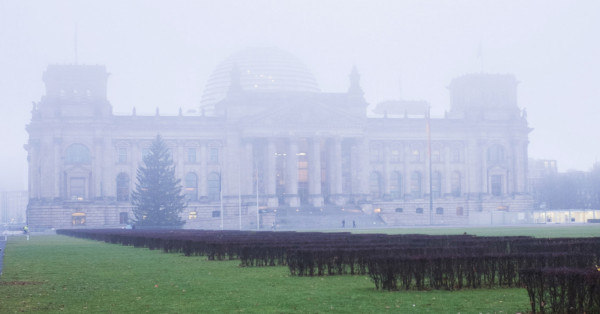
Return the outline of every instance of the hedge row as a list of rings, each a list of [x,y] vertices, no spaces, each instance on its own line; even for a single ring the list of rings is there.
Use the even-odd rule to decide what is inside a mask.
[[[600,313],[600,270],[593,268],[582,269],[568,268],[530,268],[520,270],[521,281],[525,284],[530,299],[532,312],[547,313]]]

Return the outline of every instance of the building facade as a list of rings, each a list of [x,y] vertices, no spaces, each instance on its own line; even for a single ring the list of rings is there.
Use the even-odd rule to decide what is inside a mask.
[[[354,208],[368,215],[379,215],[385,224],[449,224],[486,223],[499,213],[518,213],[531,209],[532,201],[528,193],[527,168],[528,127],[525,113],[517,106],[517,81],[510,75],[472,74],[457,78],[450,83],[451,108],[444,118],[428,118],[427,113],[368,117],[358,72],[352,71],[347,93],[321,93],[313,77],[297,59],[279,50],[250,50],[234,55],[218,66],[206,87],[201,114],[169,116],[139,116],[134,109],[131,115],[115,115],[106,96],[108,74],[103,66],[69,65],[50,65],[43,75],[47,93],[33,107],[31,121],[28,125],[29,195],[28,222],[33,228],[112,227],[126,224],[131,216],[130,194],[135,185],[135,173],[152,141],[159,133],[169,146],[188,201],[185,213],[186,227],[219,228],[255,227],[272,219],[276,208],[296,208],[300,210],[328,207]]]

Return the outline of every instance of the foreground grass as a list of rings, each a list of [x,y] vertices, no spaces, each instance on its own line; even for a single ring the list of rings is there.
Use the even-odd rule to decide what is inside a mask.
[[[293,312],[310,313],[338,312],[367,313],[507,313],[526,312],[530,309],[526,289],[490,289],[451,291],[407,291],[389,292],[375,291],[370,278],[363,276],[290,277],[286,267],[241,268],[238,261],[208,261],[203,257],[185,257],[180,255],[58,236],[32,236],[29,242],[23,237],[11,237],[6,249],[3,274],[0,278],[0,313],[29,312],[60,312],[71,313],[92,312],[115,313],[160,313],[237,312],[260,313],[268,312],[285,313]],[[540,236],[593,236],[599,234],[600,227],[589,228],[545,228],[552,231],[530,231]],[[447,229],[433,228],[435,234],[464,233],[483,235],[504,235],[479,233],[477,229]],[[387,229],[386,233],[425,233],[421,229],[395,230]],[[534,235],[524,230],[505,230],[511,234]],[[482,227],[483,231],[502,233],[502,231]]]

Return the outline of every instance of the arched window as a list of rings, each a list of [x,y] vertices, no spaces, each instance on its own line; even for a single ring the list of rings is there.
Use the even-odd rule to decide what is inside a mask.
[[[394,163],[398,163],[402,161],[403,160],[402,151],[402,147],[400,144],[396,143],[392,143],[390,146],[390,162]]]
[[[422,157],[421,148],[420,146],[416,145],[412,145],[411,148],[411,161],[414,162],[420,162]]]
[[[462,192],[461,191],[461,176],[460,172],[456,171],[452,173],[451,178],[451,192],[454,197],[460,197]]]
[[[462,145],[456,145],[456,146],[452,146],[450,149],[450,156],[451,162],[455,163],[459,163],[463,161]]]
[[[65,154],[65,164],[88,164],[91,162],[90,153],[89,149],[85,145],[81,144],[72,144],[66,149]]]
[[[393,198],[397,199],[401,197],[402,193],[402,184],[401,176],[399,172],[395,171],[390,174],[390,193],[392,197]]]
[[[502,146],[498,145],[493,145],[495,146],[491,146],[488,150],[488,162],[492,163],[496,163],[503,162],[505,157],[504,154],[504,149]]]
[[[218,201],[220,198],[220,188],[221,190],[220,174],[215,172],[211,172],[208,176],[207,178],[208,196],[209,201]]]
[[[370,176],[370,190],[372,198],[373,199],[377,199],[381,198],[381,175],[377,172],[372,172]]]
[[[421,185],[422,187],[421,178],[421,173],[416,171],[411,173],[411,196],[415,197],[416,198],[420,198],[422,194],[422,192]]]
[[[441,193],[442,179],[440,171],[436,171],[432,173],[432,194],[433,198],[437,198],[441,197]]]
[[[129,199],[129,178],[128,174],[122,172],[117,175],[116,182],[116,188],[117,186],[116,193],[117,201],[128,201]]]
[[[185,179],[185,186],[184,193],[188,201],[196,201],[197,199],[197,192],[198,182],[197,175],[191,172],[186,174]]]
[[[383,160],[383,149],[381,143],[377,142],[371,142],[370,145],[370,161],[373,162],[382,162]]]

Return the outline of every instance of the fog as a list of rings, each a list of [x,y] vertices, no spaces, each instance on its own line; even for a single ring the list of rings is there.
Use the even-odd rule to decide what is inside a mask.
[[[103,64],[110,73],[108,95],[115,113],[130,114],[134,106],[139,114],[153,114],[157,106],[162,114],[176,114],[180,107],[185,110],[198,108],[204,86],[214,68],[226,57],[249,46],[266,45],[286,50],[301,59],[314,74],[323,92],[338,92],[348,89],[348,75],[354,65],[360,71],[362,88],[371,107],[382,101],[399,98],[429,101],[434,115],[442,116],[449,107],[448,85],[454,77],[473,72],[512,73],[520,81],[518,106],[527,109],[529,124],[534,130],[530,135],[530,157],[557,159],[560,172],[569,169],[588,170],[600,155],[600,133],[596,121],[600,113],[600,2],[595,1],[284,1],[15,1],[0,0],[0,129],[2,140],[0,190],[19,190],[27,188],[26,131],[33,100],[38,102],[44,93],[42,74],[48,64]]]

